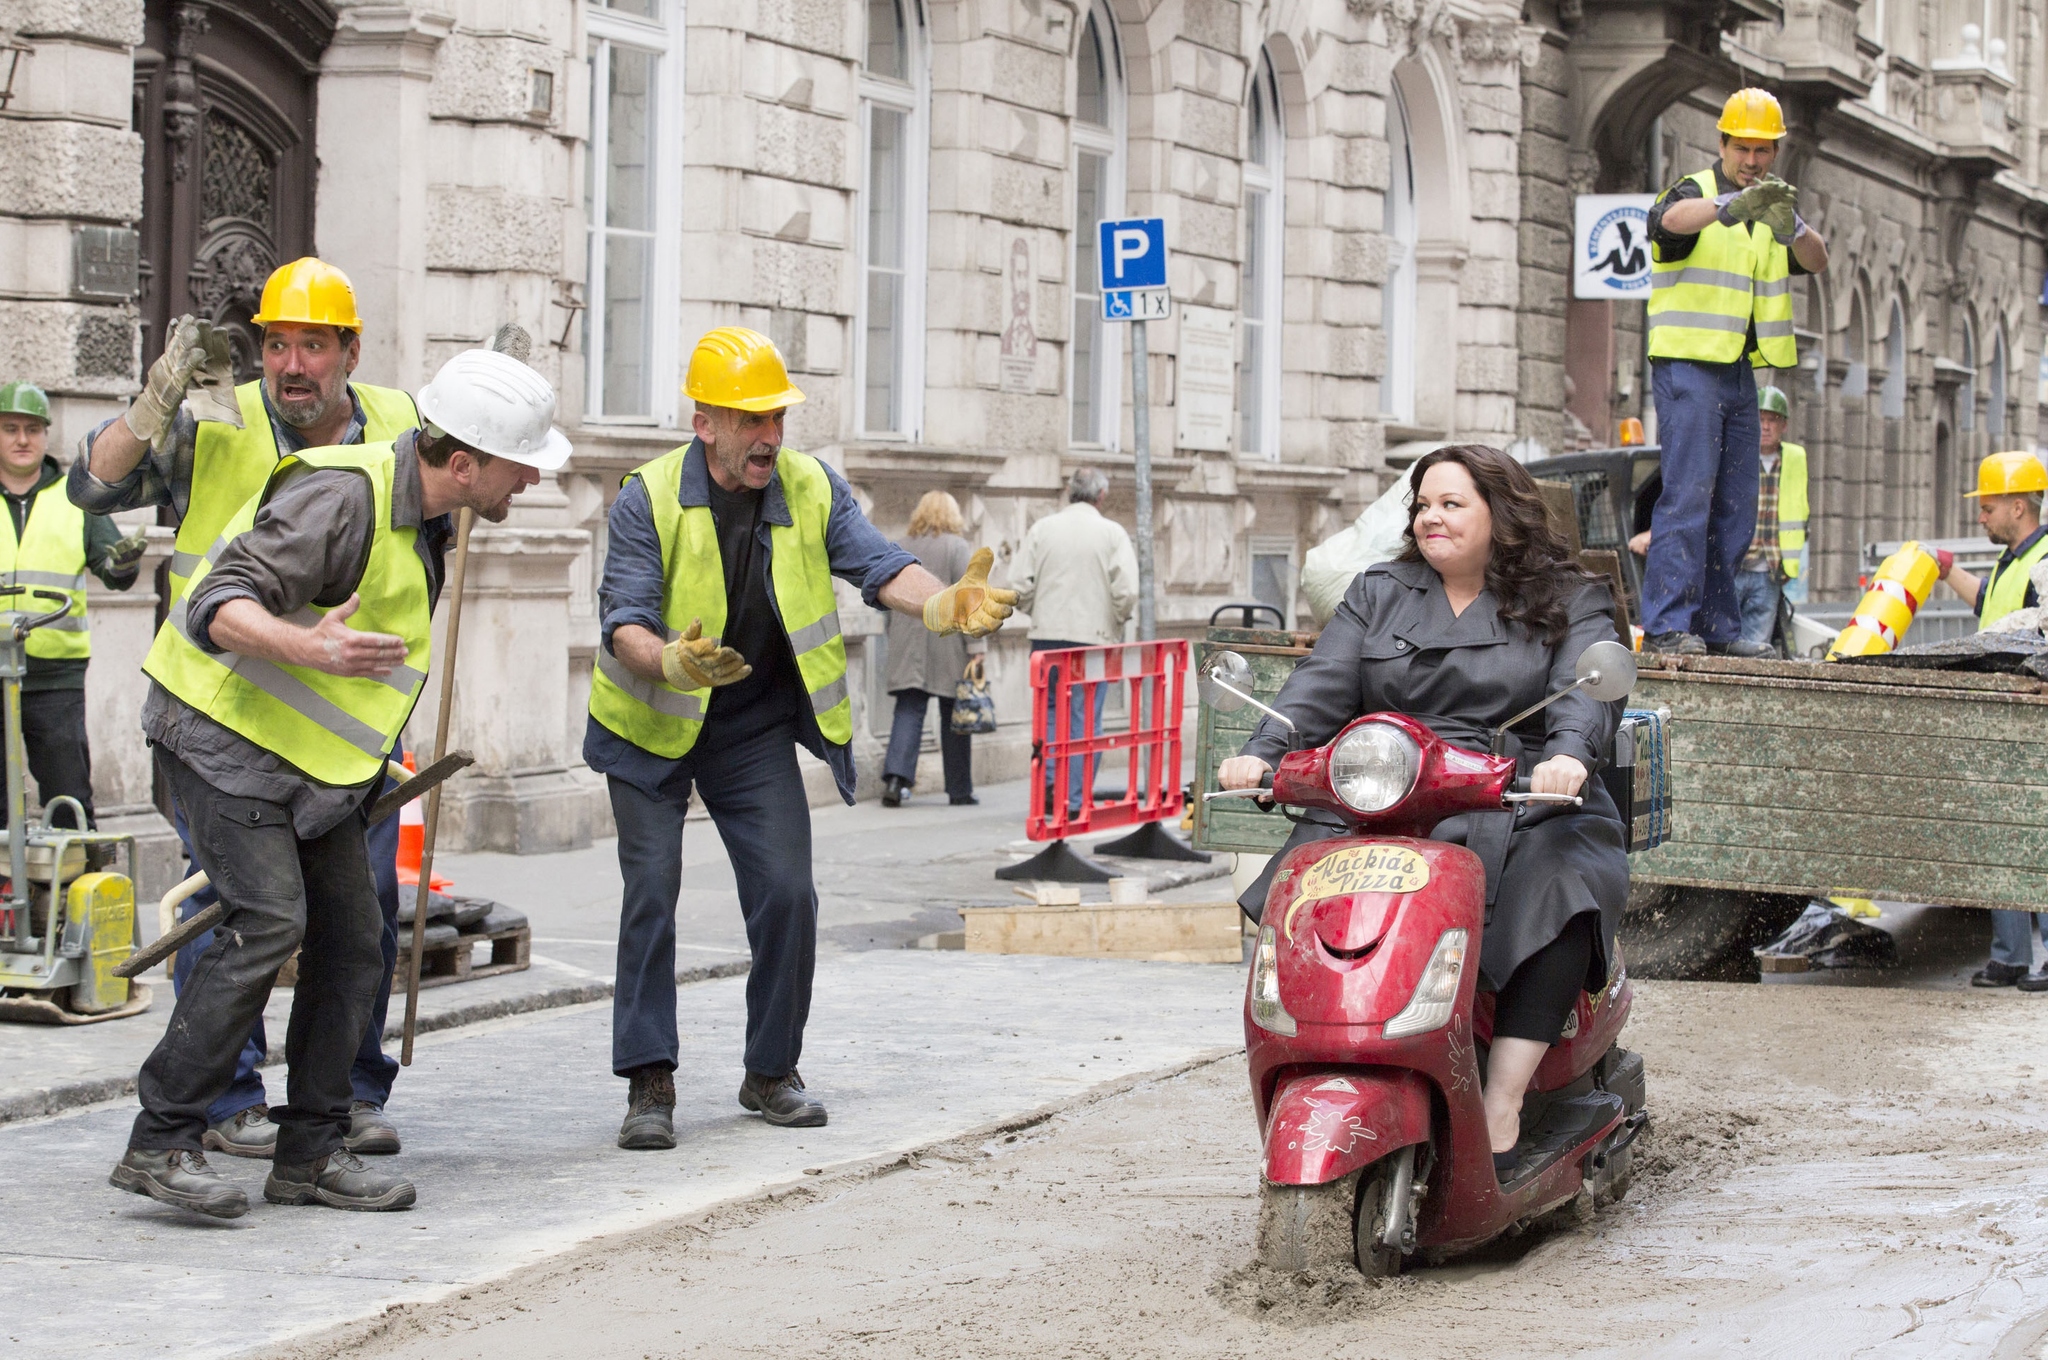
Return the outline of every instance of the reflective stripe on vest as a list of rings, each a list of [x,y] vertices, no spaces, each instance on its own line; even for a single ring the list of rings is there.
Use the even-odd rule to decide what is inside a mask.
[[[2027,552],[2009,564],[1996,569],[1983,587],[1984,594],[1979,615],[1980,628],[1987,628],[2024,606],[2034,567],[2048,555],[2048,534],[2043,534]]]
[[[351,470],[366,476],[373,487],[375,527],[369,558],[356,589],[361,605],[345,624],[352,629],[398,635],[407,645],[406,662],[384,677],[344,677],[231,652],[208,653],[188,633],[187,595],[173,605],[144,664],[144,670],[184,703],[286,761],[319,782],[339,786],[359,785],[379,774],[424,685],[429,660],[430,613],[426,573],[415,546],[417,530],[392,528],[390,518],[395,461],[391,442],[307,450],[282,460],[264,488],[238,511],[222,529],[221,546],[246,530],[288,473],[299,466]],[[288,620],[310,628],[328,611],[308,605]],[[217,549],[200,562],[192,584],[204,579],[218,555]]]
[[[1806,450],[1801,446],[1787,442],[1780,445],[1779,499],[1778,506],[1779,517],[1778,540],[1783,569],[1788,579],[1798,577],[1803,569],[1809,511],[1808,462]]]
[[[836,745],[850,744],[852,729],[845,651],[825,540],[832,507],[831,482],[821,463],[809,455],[784,448],[777,459],[777,473],[794,523],[770,528],[770,591],[823,737]],[[635,470],[650,503],[664,558],[664,634],[672,641],[697,620],[706,638],[721,635],[726,624],[727,590],[715,523],[708,506],[683,507],[679,501],[681,472],[687,445]],[[688,753],[700,734],[710,704],[710,689],[684,691],[637,676],[600,646],[592,682],[589,712],[607,729],[654,754],[675,760]]]
[[[56,604],[28,592],[37,589],[59,591],[70,600],[70,613],[29,633],[24,647],[28,656],[45,659],[86,659],[91,651],[87,616],[85,538],[86,514],[70,502],[61,479],[39,490],[30,504],[20,539],[16,537],[11,514],[0,514],[5,536],[0,538],[0,585],[26,587],[22,594],[0,597],[0,608],[47,614]]]
[[[1757,362],[1777,367],[1792,367],[1797,360],[1789,253],[1760,222],[1730,227],[1715,221],[1700,232],[1688,257],[1674,261],[1653,260],[1650,298],[1647,304],[1650,357],[1730,364],[1744,358],[1744,340],[1754,326]],[[1719,193],[1712,167],[1690,177],[1710,203]]]
[[[187,508],[180,522],[170,562],[170,600],[183,598],[198,567],[221,541],[225,525],[250,499],[263,492],[279,461],[279,451],[259,380],[239,385],[235,390],[244,423],[240,429],[219,422],[203,421],[198,426]],[[420,423],[412,398],[400,390],[350,383],[365,417],[364,443],[388,442]]]

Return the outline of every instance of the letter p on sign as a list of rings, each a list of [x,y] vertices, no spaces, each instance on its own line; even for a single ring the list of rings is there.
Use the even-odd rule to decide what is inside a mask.
[[[1167,266],[1163,218],[1106,220],[1100,224],[1098,257],[1101,290],[1155,289],[1167,287]]]

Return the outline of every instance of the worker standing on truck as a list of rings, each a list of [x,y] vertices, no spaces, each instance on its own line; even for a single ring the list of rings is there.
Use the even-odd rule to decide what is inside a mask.
[[[67,616],[28,634],[26,672],[21,687],[21,730],[27,764],[44,807],[61,795],[77,799],[90,826],[94,819],[84,680],[91,651],[85,577],[90,570],[110,589],[126,591],[134,585],[147,540],[141,530],[125,537],[109,518],[83,513],[69,502],[60,486],[64,472],[46,450],[51,412],[46,394],[31,382],[0,384],[0,490],[9,511],[0,544],[0,583],[24,587],[22,593],[0,597],[0,608],[46,614],[55,605],[29,591],[59,591],[71,599]]]
[[[2041,524],[2043,498],[2048,492],[2048,468],[2030,451],[1994,452],[1980,463],[1977,489],[1964,495],[1978,500],[1978,521],[1989,539],[2005,548],[1987,581],[1958,566],[1947,551],[1934,552],[1944,580],[1975,609],[1981,628],[1991,628],[2017,610],[2039,606],[2040,601],[2031,577],[2036,566],[2048,557],[2048,529]],[[2048,968],[2032,973],[2032,937],[2037,926],[2048,943],[2048,914],[2011,910],[1993,910],[1990,958],[1970,979],[1975,987],[2017,986],[2027,992],[2048,992]]]
[[[1728,99],[1719,121],[1721,160],[1667,189],[1651,208],[1652,285],[1646,318],[1664,486],[1655,508],[1643,587],[1645,650],[1761,656],[1771,648],[1743,637],[1734,577],[1753,540],[1759,480],[1756,366],[1790,370],[1797,362],[1791,277],[1826,269],[1827,246],[1794,209],[1795,190],[1771,173],[1787,131],[1778,101],[1761,89],[1742,89]]]
[[[1803,447],[1782,440],[1789,420],[1789,398],[1778,386],[1766,385],[1758,391],[1758,417],[1760,429],[1759,482],[1755,528],[1749,550],[1742,558],[1735,576],[1735,593],[1739,604],[1742,641],[1772,649],[1781,599],[1791,597],[1794,587],[1802,584],[1808,510],[1807,456]]]
[[[389,969],[379,947],[380,915],[364,840],[366,810],[384,786],[388,754],[410,716],[429,669],[431,611],[441,586],[452,511],[465,507],[494,524],[508,517],[511,498],[568,458],[568,440],[552,428],[556,394],[540,375],[508,355],[475,349],[455,354],[419,395],[425,424],[390,441],[309,450],[284,458],[266,485],[222,527],[223,545],[198,563],[144,663],[153,682],[142,717],[160,772],[185,810],[198,863],[218,887],[227,913],[138,1078],[139,1114],[112,1185],[217,1218],[245,1214],[247,1196],[208,1166],[202,1146],[208,1108],[232,1079],[238,1052],[284,964],[303,943],[286,1042],[288,1104],[273,1112],[278,1131],[264,1197],[272,1203],[370,1210],[404,1209],[415,1201],[410,1181],[361,1160],[343,1145],[351,1126],[351,1064]]]
[[[350,282],[340,269],[308,256],[281,266],[266,281],[254,321],[262,327],[262,377],[232,389],[242,425],[197,417],[182,404],[201,370],[227,356],[227,336],[188,314],[173,321],[164,350],[127,414],[96,428],[70,470],[68,491],[74,504],[98,515],[143,507],[167,508],[177,525],[166,606],[176,606],[230,518],[263,488],[283,456],[313,448],[390,441],[419,424],[414,401],[403,391],[350,381],[360,358],[361,322]],[[267,1034],[257,1015],[232,1080],[208,1111],[207,1149],[257,1160],[271,1157],[276,1136],[260,1068],[267,1056]],[[390,985],[386,980],[363,1038],[354,1073],[356,1096],[351,1151],[398,1153],[399,1134],[384,1112],[399,1066],[381,1048]],[[396,965],[398,897],[396,862],[399,818],[395,815],[369,829],[370,855],[384,917],[386,965]],[[208,932],[178,951],[173,984],[181,989],[213,939]],[[185,812],[174,806],[174,819],[190,872],[197,867]],[[185,918],[218,900],[212,885],[185,901]]]
[[[684,391],[694,402],[694,440],[631,473],[609,513],[609,546],[600,589],[601,634],[584,749],[587,764],[607,777],[624,883],[614,1002],[613,1068],[630,1083],[619,1147],[671,1149],[679,1041],[676,1019],[675,916],[681,885],[681,837],[693,789],[700,795],[732,861],[752,959],[740,1105],[780,1126],[822,1126],[828,1114],[797,1073],[815,963],[817,897],[812,872],[810,820],[797,745],[829,764],[843,800],[853,803],[852,712],[833,576],[855,584],[868,604],[920,617],[932,633],[986,636],[1013,612],[1015,594],[986,584],[993,553],[977,549],[958,583],[946,586],[872,526],[837,471],[783,444],[785,410],[803,399],[770,339],[745,328],[722,327],[705,334],[691,355]]]

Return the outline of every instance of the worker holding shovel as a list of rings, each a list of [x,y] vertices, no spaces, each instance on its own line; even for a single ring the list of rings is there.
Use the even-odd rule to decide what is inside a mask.
[[[278,1129],[266,1200],[379,1211],[411,1206],[414,1186],[348,1152],[352,1060],[385,971],[380,916],[364,842],[364,818],[427,676],[430,624],[455,510],[502,522],[512,497],[567,460],[569,441],[552,427],[556,394],[541,376],[509,355],[476,349],[456,354],[418,396],[424,426],[389,441],[307,450],[285,458],[263,488],[223,528],[220,544],[193,566],[190,586],[162,627],[144,667],[154,681],[142,717],[160,769],[187,816],[197,860],[219,891],[227,916],[179,996],[169,1027],[137,1078],[141,1108],[112,1185],[221,1219],[246,1213],[247,1195],[209,1166],[202,1148],[208,1106],[232,1078],[237,1053],[285,961],[304,943],[286,1044],[288,1103],[271,1112]]]

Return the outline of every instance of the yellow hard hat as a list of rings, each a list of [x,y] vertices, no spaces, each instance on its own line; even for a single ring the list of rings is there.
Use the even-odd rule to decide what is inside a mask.
[[[251,320],[260,325],[282,322],[332,326],[353,331],[362,329],[350,280],[340,270],[310,255],[283,265],[271,273],[263,289],[259,311]]]
[[[791,383],[781,352],[767,336],[743,327],[719,327],[703,335],[692,353],[683,390],[692,400],[714,406],[757,412],[777,410],[806,400],[803,393]]]
[[[1964,493],[1965,497],[2048,493],[2048,469],[2033,453],[2025,451],[2008,451],[1991,454],[1980,463],[1977,490]]]
[[[1767,91],[1752,86],[1737,91],[1728,98],[1717,126],[1719,132],[1731,137],[1776,140],[1786,136],[1786,127],[1779,101]]]

